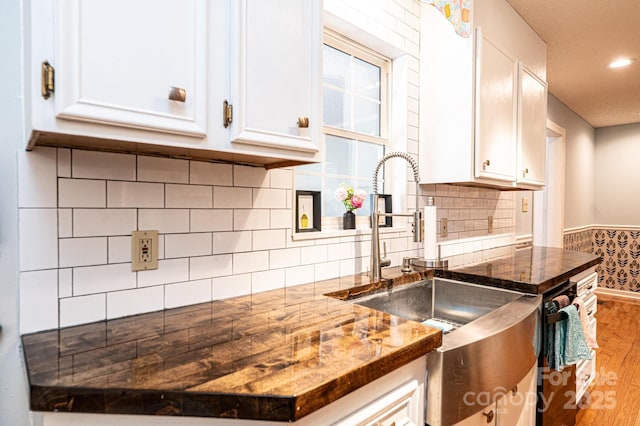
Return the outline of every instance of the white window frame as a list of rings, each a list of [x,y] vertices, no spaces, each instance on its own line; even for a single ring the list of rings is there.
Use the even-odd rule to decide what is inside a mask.
[[[391,71],[392,59],[379,54],[359,43],[353,41],[329,29],[325,29],[323,43],[379,67],[380,71],[380,135],[376,136],[323,124],[322,131],[322,143],[325,144],[325,136],[328,135],[382,145],[388,153],[390,146],[389,134],[390,122],[390,109]],[[341,230],[342,216],[326,216],[322,215],[322,233],[338,233],[342,235],[353,231]],[[370,231],[369,216],[357,215],[356,229]],[[313,235],[308,233],[297,233],[296,236],[315,237],[321,237],[317,234]],[[384,186],[389,188],[390,182],[391,178],[385,180]],[[322,191],[327,191],[335,189],[322,187]],[[345,181],[353,176],[344,175]],[[325,176],[324,171],[318,175]],[[322,149],[325,154],[326,149]],[[368,199],[371,194],[367,194]],[[316,173],[308,173],[312,175]]]

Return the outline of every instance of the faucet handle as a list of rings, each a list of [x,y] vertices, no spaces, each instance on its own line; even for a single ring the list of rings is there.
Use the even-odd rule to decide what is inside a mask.
[[[391,262],[391,260],[387,258],[386,242],[384,240],[383,242],[383,255],[380,260],[380,266],[382,267],[386,267],[390,266]]]

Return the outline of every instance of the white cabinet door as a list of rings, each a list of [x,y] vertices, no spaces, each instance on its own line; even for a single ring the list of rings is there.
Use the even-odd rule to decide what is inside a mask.
[[[396,389],[384,396],[369,403],[335,424],[335,426],[417,426],[424,423],[421,412],[424,407],[420,400],[423,396],[418,380],[413,380]]]
[[[321,2],[292,0],[232,0],[231,97],[230,101],[233,106],[233,120],[230,126],[232,148],[237,151],[262,153],[267,155],[271,150],[286,159],[311,161],[317,157],[319,129],[321,34],[320,20]]]
[[[193,136],[206,136],[206,118],[207,36],[207,2],[203,0],[119,0],[97,1],[64,0],[56,3],[56,79],[55,113],[57,118],[90,122]]]
[[[497,417],[496,426],[534,426],[536,421],[537,371],[537,363],[531,369],[525,377],[518,383],[514,389],[508,390],[504,396],[497,401]]]
[[[516,90],[517,60],[501,50],[483,35],[480,29],[477,29],[476,62],[476,69],[475,160],[475,176],[510,182],[515,182],[516,138]]]
[[[547,84],[538,77],[524,65],[520,64],[519,70],[518,105],[518,165],[516,173],[517,182],[539,186],[543,186],[545,182],[546,158],[546,124],[547,96]]]
[[[491,405],[471,416],[455,424],[455,426],[487,426],[496,425],[496,420],[497,414],[496,405],[495,403]]]

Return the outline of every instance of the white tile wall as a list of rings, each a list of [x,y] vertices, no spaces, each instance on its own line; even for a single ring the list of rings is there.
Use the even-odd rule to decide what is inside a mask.
[[[101,236],[120,235],[130,235],[132,230],[136,230],[137,226],[137,213],[135,209],[73,209],[73,233],[75,237]]]
[[[191,162],[190,169],[190,183],[195,184],[222,186],[233,186],[233,166],[229,164],[223,164],[200,162]]]
[[[259,272],[252,273],[252,292],[261,292],[285,287],[285,273],[284,269],[274,269],[276,270],[271,270]]]
[[[164,185],[155,183],[124,182],[114,181],[107,181],[107,207],[112,208],[137,207],[140,208],[164,208]]]
[[[57,174],[56,149],[52,148],[44,148],[35,152],[20,152],[18,158],[19,184],[18,199],[19,207],[57,207],[57,201],[56,180]]]
[[[157,230],[161,233],[167,234],[174,233],[185,233],[189,232],[190,224],[190,211],[187,209],[138,209],[138,230]]]
[[[58,235],[57,228],[58,224],[57,209],[46,209],[21,209],[19,213],[19,233],[20,237],[19,252],[20,260],[20,271],[38,270],[54,268],[58,268]]]
[[[239,187],[255,187],[259,188],[268,184],[268,176],[267,171],[263,168],[236,165],[234,168],[234,186]]]
[[[223,255],[203,256],[189,258],[189,279],[193,280],[230,275],[233,273],[232,268],[232,255],[228,254]]]
[[[63,327],[98,321],[102,320],[106,318],[106,293],[83,296],[64,298],[60,299],[60,326]]]
[[[214,208],[252,208],[252,188],[214,187],[214,200],[213,198]]]
[[[213,278],[212,283],[213,298],[216,300],[251,294],[251,274],[239,274],[237,275],[233,275],[217,278]]]
[[[185,160],[176,160],[165,158],[139,156],[137,163],[137,178],[139,181],[158,182],[185,183],[189,183],[189,162]]]
[[[205,210],[197,209],[195,210],[191,210],[190,214],[191,232],[210,232],[231,231],[234,227],[234,211],[230,209]]]
[[[107,237],[101,237],[99,238],[67,238],[59,240],[59,263],[61,268],[80,266],[101,265],[107,263]]]
[[[91,151],[39,147],[19,155],[21,330],[27,332],[84,323],[296,285],[366,271],[369,265],[369,235],[338,234],[333,238],[292,238],[294,169],[267,170],[248,166]],[[329,22],[338,30],[394,59],[393,148],[406,151],[417,158],[419,151],[418,131],[419,111],[419,2],[415,0],[371,1],[364,7],[352,2],[325,0],[325,8],[340,19]],[[424,204],[427,195],[435,195],[439,219],[449,219],[450,235],[439,241],[452,244],[448,249],[459,254],[456,261],[473,261],[475,252],[484,242],[466,239],[487,237],[486,216],[493,213],[495,236],[513,234],[515,221],[513,195],[493,190],[436,185],[421,187],[420,202]],[[159,232],[159,269],[151,271],[131,272],[130,231],[156,228]],[[421,255],[420,247],[411,241],[411,233],[385,230],[380,235],[387,243],[388,256],[398,265],[403,256]],[[412,206],[416,196],[413,183],[407,181],[407,199],[400,204]],[[487,245],[504,243],[508,238],[497,237]]]
[[[58,306],[58,273],[56,269],[49,269],[49,270],[26,272],[20,273],[20,310],[21,314],[20,329],[21,333],[27,333],[42,330],[57,328],[59,319]]]
[[[212,288],[211,279],[204,279],[206,280],[191,281],[182,283],[170,284],[165,287],[165,307],[170,308],[182,306],[204,302],[212,300]]]
[[[134,288],[136,287],[136,274],[132,273],[130,264],[114,264],[108,265],[85,267],[78,267],[73,269],[73,294],[74,296],[115,291]]]
[[[106,208],[106,184],[105,180],[74,179],[61,178],[58,182],[58,207],[71,207]]]
[[[106,306],[107,310],[106,314],[108,319],[131,315],[141,313],[152,312],[164,309],[164,293],[163,288],[159,286],[151,287],[128,290],[111,292],[107,293],[107,299]]]
[[[165,237],[165,258],[173,258],[197,256],[209,255],[212,254],[212,237],[211,233],[195,233],[191,234],[167,234]]]
[[[189,258],[180,258],[176,259],[159,260],[158,269],[154,270],[144,271],[137,273],[137,279],[138,287],[156,286],[171,283],[183,282],[189,280]]]
[[[71,155],[72,166],[71,164],[72,177],[79,178],[107,179],[111,180],[136,181],[136,163],[137,157],[124,154],[99,152],[80,150],[72,150]]]
[[[192,185],[178,185],[166,184],[166,208],[211,208],[212,206],[213,194],[212,187],[208,186]]]

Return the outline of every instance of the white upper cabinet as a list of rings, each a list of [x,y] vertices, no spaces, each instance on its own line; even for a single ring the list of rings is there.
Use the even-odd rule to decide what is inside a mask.
[[[545,182],[546,172],[546,122],[547,100],[547,84],[521,63],[519,72],[518,103],[518,156],[516,177],[518,183],[543,186]]]
[[[29,150],[38,144],[78,147],[252,163],[273,167],[312,162],[319,158],[319,82],[321,46],[320,3],[276,0],[135,0],[44,0],[26,2],[28,86],[26,90],[30,108],[28,115]],[[53,75],[42,72],[44,62],[55,70]],[[42,82],[54,85],[46,91]]]
[[[56,84],[57,88],[55,100],[56,117],[63,119],[105,123],[113,125],[204,137],[206,133],[206,64],[207,48],[206,44],[207,4],[205,0],[137,0],[133,2],[126,0],[92,1],[68,0],[57,4],[58,11],[57,32],[61,40],[57,45]]]
[[[420,140],[421,183],[454,183],[502,188],[516,188],[537,189],[544,185],[545,170],[546,78],[546,45],[504,0],[484,0],[472,3],[469,37],[465,38],[456,34],[453,27],[435,7],[425,3],[421,5]]]
[[[245,152],[259,152],[275,148],[281,150],[284,158],[313,160],[319,157],[318,139],[320,128],[320,93],[321,49],[322,45],[320,28],[321,2],[292,0],[232,0],[232,19],[237,28],[232,32],[231,49],[231,96],[230,101],[233,106],[233,121],[230,126],[232,148]]]
[[[515,181],[515,171],[514,166],[516,147],[514,143],[516,135],[516,91],[517,63],[515,59],[488,40],[478,28],[477,32],[476,63],[476,101],[475,130],[475,177],[485,178],[511,182]]]

